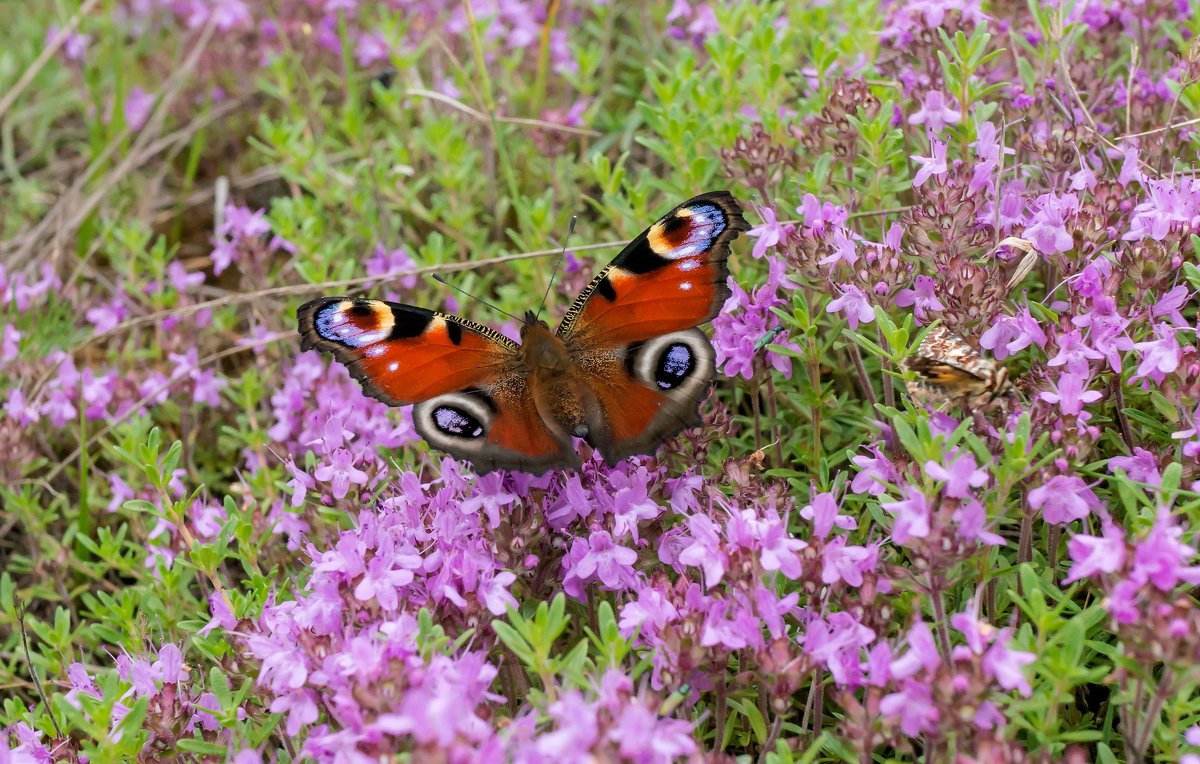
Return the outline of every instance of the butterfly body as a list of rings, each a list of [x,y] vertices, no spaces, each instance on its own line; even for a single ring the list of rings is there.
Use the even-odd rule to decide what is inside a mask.
[[[308,302],[297,311],[302,348],[331,352],[363,386],[366,393],[391,405],[414,404],[413,422],[427,443],[471,462],[480,474],[500,468],[538,473],[579,464],[572,438],[585,439],[612,464],[627,456],[652,452],[662,442],[699,421],[699,404],[715,373],[715,353],[705,334],[696,327],[714,317],[728,295],[726,260],[731,239],[748,228],[734,199],[726,192],[712,192],[680,204],[633,241],[583,290],[554,331],[531,311],[525,314],[519,344],[480,324],[419,307],[362,298],[326,297]]]

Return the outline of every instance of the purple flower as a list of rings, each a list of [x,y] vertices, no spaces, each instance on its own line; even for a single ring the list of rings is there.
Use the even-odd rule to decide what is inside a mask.
[[[1192,296],[1190,291],[1185,285],[1179,284],[1161,296],[1157,302],[1151,307],[1150,316],[1155,319],[1167,317],[1175,326],[1186,326],[1187,322],[1182,315],[1180,310]]]
[[[1033,344],[1044,347],[1047,341],[1046,335],[1036,320],[1031,316],[1028,307],[1024,307],[1016,316],[1000,315],[996,316],[991,327],[980,336],[980,346],[993,351],[995,358],[1001,360]]]
[[[235,28],[252,26],[253,18],[244,0],[210,0],[210,3],[192,3],[187,21],[189,28],[197,28],[212,22],[219,31],[229,31]]]
[[[1189,439],[1183,446],[1183,454],[1189,458],[1195,458],[1200,455],[1200,405],[1198,405],[1191,416],[1190,421],[1185,417],[1181,417],[1181,423],[1190,426],[1172,433],[1172,439],[1180,440]]]
[[[871,323],[874,319],[874,309],[864,293],[859,287],[849,284],[834,284],[835,288],[841,292],[841,296],[833,300],[827,305],[826,312],[831,313],[843,312],[851,329],[856,329],[860,323]]]
[[[1158,463],[1154,454],[1140,447],[1134,447],[1132,456],[1113,456],[1108,461],[1108,470],[1114,473],[1118,470],[1123,470],[1132,481],[1156,485],[1160,484],[1161,480]]]
[[[234,630],[239,622],[228,604],[226,595],[222,592],[213,592],[209,597],[210,613],[212,617],[208,623],[196,633],[202,637],[218,627],[228,632]]]
[[[953,450],[944,457],[951,460],[949,464],[940,464],[931,460],[924,463],[925,473],[934,479],[944,483],[943,494],[951,498],[964,499],[970,497],[971,489],[982,487],[988,483],[988,475],[985,470],[977,469],[974,455],[968,452],[960,456],[958,450]]]
[[[691,724],[682,720],[670,718],[660,718],[652,711],[639,703],[631,702],[623,710],[608,734],[609,739],[618,745],[621,754],[625,760],[639,764],[669,764],[694,753],[696,746]],[[589,762],[594,757],[588,756]]]
[[[19,357],[19,345],[22,334],[10,323],[5,325],[2,338],[0,342],[0,364],[8,364],[15,360]]]
[[[1038,197],[1034,205],[1036,209],[1029,226],[1025,228],[1023,237],[1031,242],[1038,251],[1044,254],[1052,254],[1070,251],[1075,247],[1072,235],[1066,228],[1066,220],[1079,212],[1079,201],[1075,194],[1071,193],[1060,195],[1049,193]]]
[[[217,235],[230,237],[234,240],[258,238],[270,232],[270,226],[265,217],[265,210],[261,209],[256,211],[244,206],[232,204],[226,204],[224,208],[224,220],[217,231]]]
[[[1055,382],[1054,391],[1045,391],[1038,394],[1038,398],[1048,403],[1058,404],[1063,416],[1078,416],[1082,413],[1084,405],[1094,403],[1104,397],[1101,392],[1087,389],[1088,380],[1079,375],[1068,372],[1061,375]]]
[[[956,535],[961,538],[978,542],[985,545],[994,546],[1004,545],[1005,541],[1002,537],[987,530],[987,516],[984,507],[977,500],[971,499],[959,507],[952,515],[952,520],[958,524]]]
[[[1192,178],[1181,178],[1177,180],[1152,180],[1143,182],[1149,198],[1134,208],[1129,230],[1122,238],[1133,241],[1149,238],[1158,241],[1164,240],[1173,228],[1183,228],[1194,227],[1193,221],[1197,213],[1196,194],[1200,185]]]
[[[582,584],[594,579],[599,581],[605,589],[614,590],[626,589],[633,585],[635,577],[632,565],[637,559],[636,551],[615,543],[607,531],[594,531],[588,539],[576,538],[573,543],[572,555],[562,560],[566,571],[563,584],[565,590],[577,596],[582,594]],[[572,563],[571,559],[578,549],[582,554]]]
[[[851,491],[857,494],[865,494],[876,496],[883,494],[887,489],[887,484],[897,482],[898,475],[894,465],[882,452],[878,445],[873,445],[869,448],[874,456],[855,455],[850,460],[859,471],[855,476],[851,484]]]
[[[214,275],[219,275],[238,259],[240,251],[236,241],[215,237],[212,241],[213,248],[209,256],[212,262]]]
[[[569,690],[557,701],[550,706],[549,714],[556,724],[556,729],[541,736],[536,743],[537,752],[552,761],[564,762],[564,764],[586,764],[594,759],[590,750],[598,737],[598,726],[596,709],[586,702],[579,690]]]
[[[621,611],[619,627],[623,635],[630,636],[636,629],[640,629],[643,636],[655,636],[669,623],[677,619],[679,615],[678,610],[662,592],[655,588],[645,587],[639,590],[637,599],[626,604]]]
[[[756,359],[762,356],[769,366],[790,379],[792,364],[789,356],[758,348],[759,343],[768,332],[778,327],[779,323],[771,309],[785,305],[785,300],[778,291],[787,285],[785,278],[785,265],[781,259],[768,257],[769,272],[767,282],[748,294],[731,276],[728,281],[731,295],[713,322],[713,344],[716,351],[716,362],[728,376],[738,375],[748,379],[754,378]],[[777,335],[771,343],[799,351],[800,347]]]
[[[169,282],[177,292],[182,293],[187,292],[193,287],[203,283],[205,279],[204,274],[200,271],[188,273],[182,264],[178,261],[172,261],[166,268],[166,274]]]
[[[1032,693],[1032,688],[1022,672],[1022,667],[1035,661],[1035,657],[1032,653],[1009,649],[1008,645],[1011,629],[1005,628],[998,633],[992,645],[983,657],[982,665],[984,672],[994,678],[999,685],[1006,690],[1018,690],[1023,697],[1029,697]]]
[[[340,448],[334,451],[328,462],[318,466],[314,473],[315,479],[322,482],[330,483],[333,497],[338,500],[344,498],[348,492],[350,484],[365,485],[367,481],[367,474],[353,465],[354,457],[348,449]]]
[[[923,325],[928,319],[929,312],[944,311],[944,306],[938,299],[935,292],[937,281],[930,276],[920,275],[914,279],[914,288],[900,290],[895,297],[895,302],[898,307],[905,307],[914,306],[914,315],[917,325]]]
[[[1082,479],[1076,476],[1060,475],[1052,476],[1047,482],[1030,491],[1027,497],[1030,507],[1042,511],[1044,521],[1055,524],[1063,524],[1087,517],[1093,509],[1100,506],[1100,501]]]
[[[867,547],[848,545],[845,537],[839,536],[827,542],[823,551],[822,582],[826,584],[833,584],[840,580],[852,587],[860,587],[863,583],[863,574],[875,569],[878,558],[878,548],[874,545]]]
[[[1080,375],[1087,375],[1090,360],[1104,360],[1105,355],[1090,348],[1084,341],[1080,331],[1076,329],[1069,332],[1057,334],[1056,339],[1060,348],[1055,356],[1047,361],[1047,366],[1054,367],[1066,365],[1067,369],[1073,373]]]
[[[123,321],[127,314],[123,301],[119,298],[115,298],[111,301],[88,309],[85,314],[85,318],[94,326],[96,333],[102,333],[110,330],[118,325]]]
[[[817,538],[826,539],[834,526],[847,530],[853,530],[857,528],[857,521],[852,516],[839,514],[839,505],[833,495],[827,492],[821,492],[810,503],[801,509],[800,513],[801,517],[813,522],[813,535]]]
[[[846,230],[840,227],[833,230],[832,241],[833,253],[819,260],[818,265],[828,266],[832,269],[836,267],[838,263],[844,263],[850,268],[860,259],[856,249],[855,241],[848,235]]]
[[[759,543],[761,547],[760,560],[763,569],[769,572],[780,571],[784,576],[794,580],[800,577],[802,570],[796,551],[804,549],[807,545],[804,541],[791,537],[787,530],[785,521],[777,517],[759,524]]]
[[[298,467],[293,459],[289,458],[285,464],[292,477],[286,484],[292,490],[290,505],[294,508],[302,506],[307,492],[315,486],[312,477]]]
[[[1200,585],[1200,566],[1191,566],[1187,564],[1196,556],[1196,549],[1181,542],[1184,530],[1175,523],[1170,511],[1163,507],[1159,507],[1154,525],[1148,534],[1134,546],[1133,569],[1129,579],[1135,583],[1148,583],[1163,592],[1171,592],[1180,582],[1192,586]]]
[[[354,55],[359,66],[366,68],[379,61],[387,61],[390,56],[390,47],[385,36],[379,32],[364,32],[359,34],[354,51]]]
[[[271,713],[288,714],[285,729],[288,736],[295,736],[306,726],[316,721],[319,715],[319,711],[313,697],[313,693],[308,690],[298,690],[275,698],[270,707]]]
[[[911,154],[910,158],[920,166],[913,180],[913,187],[918,188],[932,176],[942,176],[948,172],[946,156],[946,143],[931,137],[931,157],[923,157]]]
[[[83,61],[87,53],[87,49],[91,42],[91,36],[76,31],[67,33],[63,41],[61,49],[64,57],[69,61],[78,62]],[[59,27],[52,25],[47,28],[45,40],[47,45],[53,40],[57,39],[63,32]]]
[[[1148,378],[1160,386],[1167,374],[1172,373],[1178,369],[1181,357],[1181,350],[1176,338],[1176,329],[1170,325],[1159,323],[1155,327],[1156,340],[1134,343],[1133,348],[1141,355],[1141,361],[1135,374],[1131,376],[1130,382],[1143,378]]]
[[[685,565],[701,567],[704,572],[705,587],[709,588],[721,582],[726,569],[726,556],[721,546],[721,541],[716,527],[707,515],[696,514],[689,517],[687,525],[692,537],[692,543],[679,554],[679,562]]]
[[[879,709],[885,716],[899,716],[902,733],[910,737],[915,737],[934,730],[940,717],[939,711],[933,704],[930,688],[924,684],[907,679],[901,687],[901,691],[885,695],[880,702]]]
[[[764,224],[752,228],[747,232],[748,236],[756,239],[751,255],[756,259],[761,258],[766,255],[767,251],[776,247],[791,234],[793,226],[781,226],[777,221],[775,208],[771,206],[759,207],[756,204],[755,209]]]
[[[930,90],[925,93],[922,107],[908,118],[909,124],[918,125],[926,125],[927,129],[933,133],[940,133],[946,124],[958,124],[961,120],[961,113],[948,104],[945,96],[940,90]]]
[[[932,673],[942,662],[942,657],[938,652],[933,636],[927,624],[919,620],[913,623],[907,634],[908,651],[891,662],[890,673],[894,679],[905,679],[914,676],[924,670]]]
[[[123,103],[123,114],[125,122],[130,130],[137,131],[144,125],[150,114],[156,99],[155,95],[135,86],[127,94]]]
[[[1126,145],[1117,155],[1123,158],[1122,166],[1119,173],[1118,182],[1122,185],[1126,186],[1135,181],[1140,183],[1145,181],[1140,168],[1140,160],[1137,147],[1131,143],[1127,143]]]
[[[804,222],[805,234],[812,237],[820,237],[824,235],[827,226],[838,227],[842,226],[848,218],[848,212],[845,207],[835,205],[829,202],[822,202],[810,193],[804,196],[801,206],[797,208],[797,212],[802,215]]]
[[[892,532],[892,539],[903,547],[913,538],[925,538],[929,533],[930,507],[927,499],[919,489],[911,485],[906,484],[901,487],[902,500],[880,503],[882,508],[895,516]]]
[[[503,475],[494,472],[477,479],[474,493],[460,503],[460,511],[466,514],[476,513],[482,509],[488,519],[489,527],[498,528],[501,522],[501,513],[516,502],[518,497],[502,488]]]
[[[394,274],[414,269],[418,266],[404,247],[389,250],[383,244],[377,244],[371,257],[367,258],[364,262],[367,275],[372,276],[386,276],[394,280]],[[410,274],[399,278],[398,284],[404,289],[409,290],[414,289],[418,282],[418,276]]]

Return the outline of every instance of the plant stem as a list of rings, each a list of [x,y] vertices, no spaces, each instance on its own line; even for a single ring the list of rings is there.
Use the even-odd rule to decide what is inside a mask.
[[[873,413],[877,405],[877,401],[871,381],[866,371],[860,352],[855,344],[852,343],[847,346],[857,372],[864,395],[868,400]]]

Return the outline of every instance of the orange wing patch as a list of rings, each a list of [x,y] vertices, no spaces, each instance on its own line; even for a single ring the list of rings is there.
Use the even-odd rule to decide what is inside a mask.
[[[511,341],[486,327],[425,309],[383,301],[332,297],[310,301],[298,310],[302,349],[316,349],[333,354],[360,383],[367,394],[391,405],[405,405],[443,394],[483,384],[497,376],[515,358],[515,347]]]

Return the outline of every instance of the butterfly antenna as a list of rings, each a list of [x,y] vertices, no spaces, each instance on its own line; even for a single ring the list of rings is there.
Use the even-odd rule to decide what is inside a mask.
[[[438,274],[433,274],[432,278],[442,284],[470,298],[475,300],[497,312],[520,322],[525,321],[512,314],[507,312],[488,302],[476,296],[449,282]]]
[[[577,219],[577,216],[572,216],[570,220],[562,251],[558,260],[557,260],[546,289],[536,314],[539,318],[549,294],[552,288],[562,262],[565,258],[565,254],[569,240],[574,231]]]

